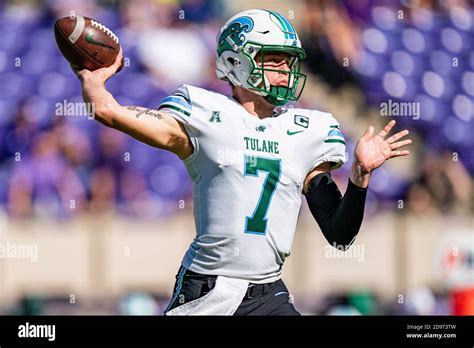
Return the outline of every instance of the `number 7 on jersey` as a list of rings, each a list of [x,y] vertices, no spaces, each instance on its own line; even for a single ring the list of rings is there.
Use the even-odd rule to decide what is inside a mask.
[[[260,194],[260,196],[252,216],[246,216],[245,229],[245,233],[259,234],[263,235],[266,233],[267,223],[267,218],[266,218],[273,195],[279,181],[281,173],[281,160],[246,155],[244,163],[244,176],[253,176],[258,177],[259,171],[267,173]]]

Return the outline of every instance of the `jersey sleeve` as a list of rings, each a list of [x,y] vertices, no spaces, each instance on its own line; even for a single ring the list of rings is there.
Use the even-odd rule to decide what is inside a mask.
[[[172,93],[161,101],[158,110],[168,113],[169,115],[173,117],[183,125],[193,145],[193,153],[183,161],[186,163],[192,161],[197,155],[199,147],[196,128],[193,125],[192,119],[193,107],[189,91],[187,85],[181,85]]]
[[[171,94],[164,99],[163,99],[158,108],[160,110],[168,113],[179,121],[185,124],[185,125],[189,125],[192,114],[192,104],[188,89],[186,85],[181,85]]]
[[[314,149],[314,159],[310,167],[310,171],[319,165],[326,162],[331,163],[331,169],[336,169],[342,166],[347,161],[346,154],[346,145],[343,133],[340,128],[340,125],[332,115],[328,114],[327,119],[322,122],[322,137],[320,137],[317,145]]]

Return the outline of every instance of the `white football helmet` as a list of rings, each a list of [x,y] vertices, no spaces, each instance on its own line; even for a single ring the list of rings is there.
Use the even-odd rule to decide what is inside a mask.
[[[267,101],[276,106],[284,105],[289,101],[297,101],[304,87],[306,76],[300,72],[300,63],[306,56],[296,32],[290,22],[279,13],[258,9],[242,11],[229,19],[221,29],[217,37],[217,67],[216,72],[219,79],[226,80],[234,85],[245,88],[265,97]],[[288,54],[292,57],[289,66],[290,70],[265,69],[263,66],[264,56],[268,52],[283,52]],[[287,86],[271,86],[264,74],[265,71],[276,71],[289,75]],[[260,68],[254,58],[260,53],[259,59],[261,63]]]

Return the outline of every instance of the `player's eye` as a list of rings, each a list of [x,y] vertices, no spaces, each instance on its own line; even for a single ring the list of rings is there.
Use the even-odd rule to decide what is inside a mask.
[[[290,58],[284,58],[280,56],[276,56],[269,58],[265,63],[269,65],[275,66],[279,66],[285,64],[289,65],[291,60]]]

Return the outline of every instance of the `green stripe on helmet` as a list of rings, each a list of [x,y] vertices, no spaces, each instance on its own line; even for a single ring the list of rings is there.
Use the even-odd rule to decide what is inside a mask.
[[[292,25],[291,24],[285,17],[280,14],[276,12],[273,13],[284,23],[287,33],[288,34],[290,39],[296,39],[296,32]]]
[[[284,33],[285,39],[289,39],[288,29],[285,24],[277,13],[271,11],[267,11],[271,14],[277,19],[280,24],[282,32]]]

